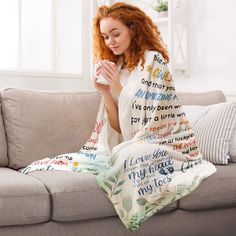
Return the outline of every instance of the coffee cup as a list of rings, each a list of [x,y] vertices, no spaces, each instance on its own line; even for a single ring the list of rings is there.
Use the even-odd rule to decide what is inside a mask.
[[[107,80],[100,74],[96,79],[96,82],[100,84],[108,85],[109,84]]]
[[[100,84],[109,85],[108,81],[100,74],[96,77],[96,82]],[[95,65],[94,73],[96,76],[96,73],[97,67],[102,66],[100,65],[102,64],[98,63],[96,64]],[[115,64],[116,63],[110,62],[111,64]]]

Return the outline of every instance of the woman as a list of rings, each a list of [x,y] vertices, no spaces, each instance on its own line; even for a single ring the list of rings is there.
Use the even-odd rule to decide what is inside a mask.
[[[167,51],[162,42],[159,30],[152,21],[143,11],[136,7],[125,3],[117,3],[109,7],[105,6],[100,7],[94,19],[94,53],[95,59],[98,63],[94,80],[94,86],[101,93],[111,127],[122,134],[124,141],[112,149],[108,170],[97,175],[97,184],[104,190],[116,209],[119,216],[129,230],[136,230],[140,224],[166,205],[183,197],[192,191],[207,177],[217,171],[213,165],[202,158],[193,132],[178,101],[172,79],[167,66],[169,59]],[[97,79],[101,74],[109,85],[100,84]]]
[[[124,3],[116,3],[110,7],[104,6],[100,7],[94,21],[94,46],[95,58],[98,62],[94,83],[95,87],[102,95],[102,99],[98,113],[95,128],[87,142],[79,152],[61,155],[56,157],[47,158],[40,162],[34,162],[21,172],[26,173],[37,170],[61,170],[92,173],[97,175],[96,180],[98,185],[106,194],[111,201],[120,218],[128,230],[133,231],[138,229],[139,225],[165,206],[185,196],[194,190],[203,180],[216,171],[215,166],[203,159],[199,151],[194,134],[184,114],[181,109],[167,65],[169,58],[166,50],[161,40],[159,31],[148,16],[138,8]],[[122,132],[123,141],[111,144],[111,140],[118,134],[114,131]],[[98,83],[97,77],[104,76],[108,85]]]
[[[169,60],[168,53],[162,42],[158,28],[146,14],[137,7],[124,3],[116,3],[110,7],[104,6],[100,7],[94,19],[94,35],[93,39],[95,60],[102,60],[99,67],[97,67],[96,75],[94,81],[95,88],[102,94],[108,114],[111,127],[115,129],[116,131],[121,132],[119,122],[117,105],[113,95],[118,98],[131,71],[133,71],[140,61],[144,64],[144,53],[148,50],[153,50],[161,53],[167,63]],[[107,81],[109,85],[105,85],[97,83],[96,80],[100,73]],[[123,63],[121,72],[118,68],[119,63]],[[115,62],[116,64],[109,63],[111,61]]]

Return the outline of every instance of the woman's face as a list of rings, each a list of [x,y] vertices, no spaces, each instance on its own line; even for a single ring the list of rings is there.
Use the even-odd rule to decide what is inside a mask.
[[[109,17],[102,19],[100,22],[100,27],[101,35],[103,36],[106,46],[111,49],[114,54],[117,55],[126,54],[128,53],[128,49],[130,45],[131,41],[131,33],[129,28],[120,21],[114,19],[110,17]]]

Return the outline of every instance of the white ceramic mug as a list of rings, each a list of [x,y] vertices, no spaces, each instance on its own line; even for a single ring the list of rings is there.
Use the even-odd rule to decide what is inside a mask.
[[[107,80],[106,80],[101,74],[97,77],[96,82],[101,84],[108,85],[109,84]]]
[[[108,81],[100,74],[100,75],[96,77],[96,81],[98,83],[106,85],[109,85]],[[95,63],[94,74],[96,76],[96,71],[98,66],[100,66],[100,63],[97,63],[96,65]],[[116,64],[112,62],[111,62],[109,63]]]

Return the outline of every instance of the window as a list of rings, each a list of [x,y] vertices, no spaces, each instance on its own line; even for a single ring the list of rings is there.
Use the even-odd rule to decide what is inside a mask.
[[[35,73],[49,75],[58,75],[65,74],[77,77],[87,73],[81,68],[89,68],[90,62],[90,54],[91,42],[90,37],[91,33],[90,16],[90,1],[72,0],[0,0],[0,72],[6,71],[11,72]]]

